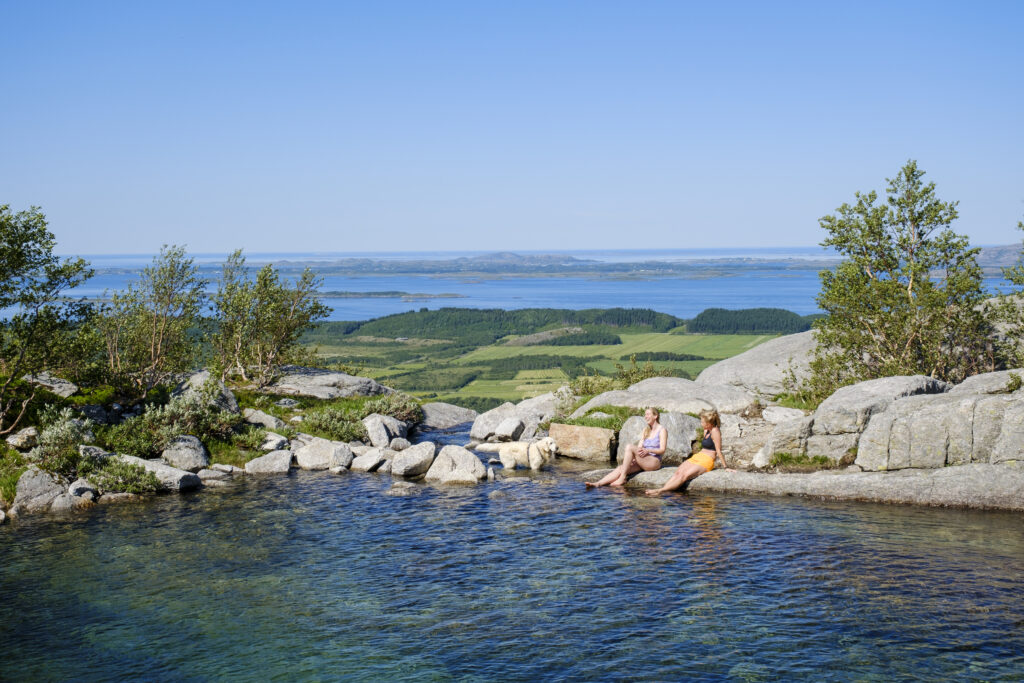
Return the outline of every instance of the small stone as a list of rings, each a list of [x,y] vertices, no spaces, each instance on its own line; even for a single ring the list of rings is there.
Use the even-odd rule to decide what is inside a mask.
[[[410,447],[410,443],[407,439],[400,437],[396,437],[390,441],[389,449],[396,451],[401,451],[406,449]]]
[[[230,475],[219,470],[211,469],[202,469],[196,474],[205,485],[214,480],[225,480],[230,479]]]
[[[284,408],[293,408],[299,405],[299,403],[297,400],[290,398],[283,398],[274,403],[278,406]]]
[[[338,475],[343,474],[349,471],[346,467],[336,466],[335,467],[331,467],[328,471],[333,474]]]
[[[295,415],[289,419],[289,422],[298,424],[299,423],[303,422],[304,418],[300,415]]]

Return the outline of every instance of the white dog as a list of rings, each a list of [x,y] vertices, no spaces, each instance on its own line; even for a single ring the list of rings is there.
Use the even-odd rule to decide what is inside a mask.
[[[557,453],[557,443],[550,437],[546,437],[534,442],[483,443],[477,446],[476,450],[483,452],[496,452],[501,463],[505,469],[512,469],[520,465],[537,471],[550,462]]]

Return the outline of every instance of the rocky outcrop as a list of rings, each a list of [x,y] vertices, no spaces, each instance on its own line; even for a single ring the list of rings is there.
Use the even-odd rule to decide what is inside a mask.
[[[210,462],[209,453],[203,444],[197,437],[189,435],[183,435],[174,438],[162,453],[161,459],[169,465],[173,467],[191,472],[196,472],[209,466]]]
[[[981,374],[970,377],[950,389],[949,393],[954,394],[1005,394],[1014,392],[1021,388],[1014,376],[1020,380],[1024,380],[1024,369],[1015,369]]]
[[[219,379],[214,377],[207,369],[192,375],[176,387],[172,394],[174,396],[183,396],[192,395],[200,391],[209,382],[214,382],[217,387],[217,393],[213,396],[212,404],[224,411],[234,414],[240,413],[237,402],[232,392]]]
[[[67,380],[55,376],[45,371],[35,375],[25,375],[22,379],[27,382],[41,387],[50,392],[66,399],[78,391],[78,386]]]
[[[196,474],[166,464],[159,460],[150,460],[128,455],[116,455],[122,460],[128,463],[138,465],[155,475],[159,483],[160,491],[187,491],[200,487],[202,483]]]
[[[471,452],[459,446],[449,445],[441,449],[425,476],[425,481],[444,484],[475,484],[486,477],[486,468],[477,456]]]
[[[617,437],[614,430],[595,427],[570,425],[552,422],[549,429],[549,436],[556,442],[559,454],[570,458],[600,462],[608,462],[612,459],[617,441]]]
[[[536,434],[540,423],[551,419],[555,411],[555,397],[552,392],[531,399],[527,399],[517,404],[507,402],[491,410],[477,416],[470,431],[470,438],[475,442],[522,440],[531,440]],[[516,424],[521,423],[522,429]]]
[[[350,447],[345,443],[314,437],[309,442],[295,450],[294,456],[296,464],[302,470],[325,470],[337,467],[347,468],[352,464],[354,457]]]
[[[47,511],[57,497],[65,493],[65,488],[62,482],[55,476],[31,466],[22,474],[17,483],[15,497],[11,507],[11,513],[34,512]]]
[[[656,407],[666,412],[689,413],[697,414],[704,410],[715,409],[722,413],[739,413],[752,407],[756,401],[754,396],[742,389],[726,385],[699,384],[686,378],[658,377],[644,380],[625,389],[599,394],[571,414],[571,418],[581,417],[601,406],[619,406],[640,409]]]
[[[244,419],[247,423],[261,426],[271,430],[284,430],[287,426],[285,422],[277,417],[256,409],[246,408],[242,413]]]
[[[290,470],[292,458],[292,452],[289,450],[278,450],[246,462],[245,471],[248,474],[287,474]]]
[[[374,413],[362,419],[362,423],[366,430],[369,440],[374,447],[381,448],[387,448],[393,439],[398,437],[405,438],[408,433],[408,424],[390,416]]]
[[[737,387],[756,396],[770,399],[787,390],[787,379],[792,372],[798,382],[809,376],[809,364],[816,344],[813,330],[802,333],[787,335],[765,342],[743,353],[711,365],[698,375],[696,382],[702,385],[728,385]]]
[[[370,378],[354,376],[346,373],[298,366],[283,366],[281,377],[266,388],[269,393],[310,397],[324,399],[358,396],[372,396],[391,392],[391,389],[382,385]]]
[[[884,503],[1024,511],[1024,468],[1008,465],[967,464],[930,470],[908,470],[890,473],[874,472],[824,471],[811,474],[765,474],[716,470],[691,480],[687,492],[740,492],[766,495],[815,497],[836,500],[866,501]],[[673,473],[671,467],[653,472],[640,472],[627,482],[626,487],[651,488],[663,485]],[[610,470],[583,473],[581,477],[588,480],[601,476]]]
[[[518,440],[525,429],[525,425],[519,417],[513,416],[503,419],[495,428],[494,433],[491,438],[490,441],[506,442]]]
[[[475,420],[478,416],[477,411],[442,402],[422,403],[423,419],[419,424],[426,427],[436,429],[449,429],[458,425]]]
[[[391,465],[391,474],[395,476],[408,477],[415,477],[425,474],[429,469],[434,460],[436,447],[434,443],[427,441],[409,447],[396,455],[393,459]]]
[[[27,427],[11,435],[6,438],[6,443],[15,449],[24,451],[35,447],[38,443],[38,439],[39,433],[36,427]]]

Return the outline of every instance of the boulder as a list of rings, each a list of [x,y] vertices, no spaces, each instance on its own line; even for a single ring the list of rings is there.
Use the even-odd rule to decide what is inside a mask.
[[[224,411],[234,414],[240,413],[237,402],[232,392],[219,379],[214,377],[207,369],[192,375],[178,385],[173,392],[172,396],[185,396],[192,395],[201,391],[205,384],[210,381],[214,382],[218,389],[212,400],[212,404]]]
[[[805,412],[798,409],[778,406],[770,406],[763,409],[761,416],[766,422],[773,424],[781,424],[796,419],[803,419],[805,416]]]
[[[477,456],[460,446],[448,445],[441,449],[425,476],[426,481],[447,484],[475,484],[486,477],[486,468]]]
[[[6,515],[4,511],[0,508],[0,524],[4,523],[6,519]]]
[[[104,425],[109,424],[111,420],[110,416],[103,406],[95,404],[87,404],[79,407],[80,412],[84,418],[89,420],[95,424]]]
[[[289,440],[285,437],[279,434],[272,432],[266,432],[264,440],[260,447],[260,450],[268,451],[284,449],[289,446]]]
[[[674,412],[661,412],[659,422],[665,427],[667,434],[666,451],[662,459],[663,465],[672,465],[679,464],[692,454],[692,443],[701,424],[699,419],[687,414]],[[646,425],[644,418],[640,416],[633,416],[626,420],[618,435],[618,445],[616,455],[616,460],[621,463],[625,455],[625,449],[630,444],[637,444],[640,440]]]
[[[39,433],[36,427],[26,427],[11,435],[6,438],[6,443],[17,450],[28,450],[38,445],[38,439]]]
[[[354,376],[345,373],[316,368],[309,368],[297,366],[285,366],[281,368],[282,374],[280,378],[266,388],[269,393],[310,397],[324,399],[358,396],[370,396],[393,392],[390,388],[384,386],[370,378]]]
[[[173,467],[192,472],[197,472],[210,464],[209,453],[203,444],[197,437],[189,435],[183,435],[174,438],[161,454],[161,459]]]
[[[218,463],[211,465],[210,469],[230,475],[238,475],[245,474],[246,470],[243,468],[231,465]]]
[[[63,493],[54,499],[49,508],[50,513],[63,512],[67,512],[92,507],[94,504],[92,500],[88,498],[75,496],[68,493]]]
[[[920,375],[889,377],[866,381],[841,388],[823,401],[815,412],[813,430],[814,434],[833,434],[856,433],[863,431],[871,415],[883,411],[896,400],[914,395],[943,393],[949,390],[949,385],[942,381]]]
[[[372,472],[377,470],[387,460],[384,456],[383,449],[377,448],[373,448],[364,454],[353,459],[349,467],[350,471],[361,472]]]
[[[325,470],[334,467],[349,467],[353,460],[353,453],[347,443],[335,441],[314,437],[309,443],[295,450],[295,462],[300,469],[309,470]]]
[[[471,441],[479,442],[520,439],[528,440],[536,436],[540,423],[549,420],[554,415],[556,396],[551,393],[522,401],[518,404],[507,402],[476,417],[470,432]],[[516,437],[497,437],[499,426],[508,419],[518,420],[524,427]],[[509,426],[515,422],[509,422],[504,427],[503,434],[509,434]]]
[[[34,375],[26,375],[21,378],[27,382],[41,387],[52,393],[64,398],[68,398],[78,391],[78,386],[67,380],[55,376],[45,371]]]
[[[287,474],[291,468],[292,454],[291,450],[278,450],[256,458],[247,462],[245,466],[245,472],[248,474]]]
[[[523,421],[518,416],[512,416],[504,419],[495,427],[494,433],[490,440],[494,441],[505,442],[514,441],[520,438],[525,428]]]
[[[277,406],[288,409],[294,408],[299,405],[299,401],[294,399],[285,397],[275,402]]]
[[[752,460],[751,465],[760,468],[767,467],[773,455],[777,454],[804,455],[807,451],[807,441],[811,435],[813,417],[802,416],[772,424],[771,432],[766,444],[757,452]]]
[[[1010,390],[1016,382],[1012,380],[1011,375],[1015,375],[1019,378],[1024,379],[1024,369],[1015,369],[981,374],[970,377],[949,389],[950,394],[1001,394],[1010,393]],[[1018,392],[1021,387],[1017,387]]]
[[[205,486],[211,481],[227,481],[232,478],[230,474],[219,470],[211,469],[203,469],[197,472],[197,475]]]
[[[108,493],[104,493],[98,500],[98,503],[103,504],[129,502],[137,502],[145,500],[145,496],[123,492],[112,492]]]
[[[150,460],[128,455],[117,455],[122,461],[140,466],[155,475],[160,485],[160,490],[169,491],[185,491],[197,488],[202,484],[197,474],[168,465],[160,460]]]
[[[696,382],[702,385],[731,385],[761,398],[771,398],[786,391],[788,378],[792,373],[799,382],[809,377],[809,364],[816,345],[813,330],[802,333],[787,335],[762,343],[743,353],[711,365],[698,375]]]
[[[686,378],[657,377],[641,381],[624,390],[610,391],[596,396],[572,413],[571,417],[581,417],[600,406],[618,406],[642,409],[655,406],[664,412],[688,413],[697,414],[704,410],[716,409],[721,413],[737,413],[749,409],[756,401],[755,397],[742,389],[726,385],[700,385]]]
[[[426,441],[414,445],[398,453],[391,462],[390,473],[395,476],[414,477],[424,474],[428,471],[435,457],[436,445],[432,442]]]
[[[559,455],[576,459],[603,462],[607,462],[611,460],[614,454],[617,441],[617,436],[614,430],[595,427],[570,425],[554,422],[550,424],[549,435],[557,443]]]
[[[538,422],[544,422],[553,418],[556,412],[557,399],[555,393],[550,392],[534,397],[525,399],[516,404],[516,412],[523,417],[535,417]],[[530,421],[524,419],[524,423]]]
[[[245,408],[242,413],[244,420],[250,424],[259,425],[271,430],[282,430],[287,427],[286,423],[281,419],[262,411],[250,408]]]
[[[435,429],[449,429],[458,425],[475,420],[478,415],[477,411],[442,402],[422,403],[423,418],[419,425]]]
[[[10,508],[18,513],[25,512],[39,512],[47,510],[56,498],[65,493],[65,488],[56,476],[38,469],[33,466],[23,472],[17,483],[15,498]]]
[[[92,501],[99,497],[99,492],[93,484],[84,478],[79,478],[69,485],[68,489],[68,493],[72,496],[83,498]]]
[[[388,447],[391,450],[396,451],[401,451],[407,449],[412,444],[406,439],[401,437],[397,437],[392,439]]]
[[[761,418],[747,419],[736,415],[722,414],[721,419],[722,449],[727,465],[731,468],[745,469],[753,465],[754,460],[758,458],[758,454],[765,450],[765,445],[770,441],[774,426]],[[720,463],[716,463],[716,467],[720,467]]]
[[[375,413],[365,417],[362,421],[372,445],[378,448],[387,448],[394,437],[406,437],[408,433],[408,424],[390,416]]]

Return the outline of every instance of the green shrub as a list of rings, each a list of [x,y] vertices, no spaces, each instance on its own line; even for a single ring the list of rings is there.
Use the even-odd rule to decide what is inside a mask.
[[[141,466],[113,456],[101,459],[92,467],[86,476],[88,480],[98,487],[102,493],[121,492],[136,494],[151,494],[156,493],[160,486],[159,481],[155,475]]]
[[[364,440],[368,437],[365,428],[361,421],[362,416],[361,406],[338,404],[324,405],[321,409],[308,412],[305,416],[302,426],[304,430],[335,440],[343,441]]]
[[[363,417],[375,413],[387,415],[406,422],[420,422],[423,418],[423,413],[419,403],[413,397],[401,392],[396,392],[389,394],[384,394],[369,401],[363,406]]]
[[[24,456],[15,450],[7,447],[6,444],[0,444],[0,499],[9,504],[14,501],[17,483],[21,476],[28,467],[28,462]]]
[[[65,407],[59,410],[52,409],[45,411],[41,417],[42,429],[39,436],[38,445],[29,452],[28,457],[42,469],[53,474],[72,479],[77,477],[81,458],[78,447],[80,444],[89,443],[93,440],[92,424],[89,420],[76,419],[71,408]]]
[[[783,472],[807,472],[828,469],[834,469],[845,463],[845,459],[837,463],[824,456],[793,455],[789,453],[782,452],[773,454],[769,462],[769,466]]]
[[[560,418],[554,421],[559,423],[571,425],[597,427],[613,430],[617,432],[621,430],[623,425],[630,417],[645,414],[643,409],[618,406],[605,406],[596,407],[588,412],[585,416],[578,418]],[[610,417],[592,417],[591,415],[598,412],[606,413]]]

